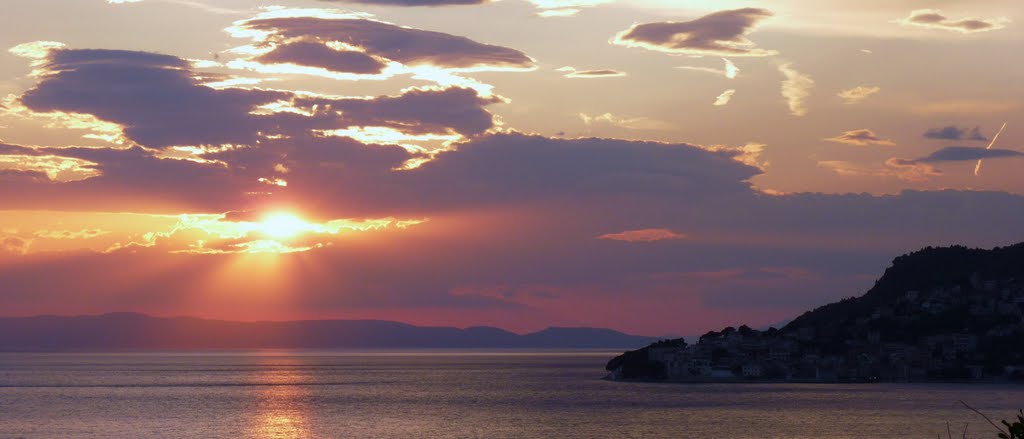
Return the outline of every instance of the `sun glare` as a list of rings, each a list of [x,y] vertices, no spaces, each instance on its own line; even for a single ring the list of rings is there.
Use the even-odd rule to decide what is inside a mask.
[[[287,213],[276,213],[268,216],[261,222],[259,228],[265,233],[276,238],[290,238],[300,233],[311,229],[311,225],[293,214]]]

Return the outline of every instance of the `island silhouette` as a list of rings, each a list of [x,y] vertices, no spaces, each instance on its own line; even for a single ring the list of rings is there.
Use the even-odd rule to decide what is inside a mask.
[[[369,320],[328,320],[240,322],[183,317],[162,318],[136,313],[111,313],[91,316],[43,316],[12,318],[0,318],[0,351],[76,351],[157,350],[260,349],[408,349],[431,348],[514,348],[617,349],[653,341],[650,337],[631,335],[609,329],[554,327],[523,335],[492,327],[424,327],[389,321]]]

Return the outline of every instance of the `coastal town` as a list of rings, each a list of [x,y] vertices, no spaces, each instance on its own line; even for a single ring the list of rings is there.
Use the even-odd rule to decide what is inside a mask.
[[[988,279],[974,272],[966,281],[919,289],[870,292],[864,297],[847,299],[807,313],[781,329],[771,328],[761,331],[744,326],[709,332],[692,345],[681,339],[660,341],[640,350],[625,353],[608,363],[609,379],[693,382],[742,381],[835,382],[896,382],[1024,380],[1024,282],[1015,278]]]

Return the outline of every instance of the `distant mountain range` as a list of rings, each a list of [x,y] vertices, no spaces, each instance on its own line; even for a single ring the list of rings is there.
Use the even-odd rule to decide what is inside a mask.
[[[521,335],[491,327],[475,327],[463,329],[448,327],[423,327],[388,321],[362,320],[321,320],[274,322],[236,322],[185,317],[163,318],[134,313],[112,313],[92,316],[48,316],[0,318],[0,351],[135,350],[252,349],[302,348],[307,349],[447,348],[620,348],[652,342],[652,338],[625,334],[614,330],[595,328],[550,328],[537,332]]]
[[[708,332],[689,345],[684,339],[665,340],[613,358],[607,366],[613,379],[636,379],[682,381],[761,380],[788,380],[825,382],[848,381],[915,381],[1024,380],[1024,243],[990,250],[961,247],[928,248],[896,258],[875,285],[862,296],[849,298],[806,312],[780,329],[755,330],[745,326]]]

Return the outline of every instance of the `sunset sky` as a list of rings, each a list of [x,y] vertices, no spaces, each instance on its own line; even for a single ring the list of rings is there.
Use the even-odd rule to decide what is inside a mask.
[[[730,325],[768,326],[835,299],[864,293],[896,255],[931,245],[1001,246],[1024,240],[1024,9],[1017,0],[354,0],[7,0],[0,37],[0,280],[0,316],[93,314],[120,311],[242,320],[329,318],[393,320],[423,325],[495,326],[523,332],[551,326],[599,326],[648,335],[693,334]]]

